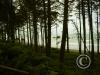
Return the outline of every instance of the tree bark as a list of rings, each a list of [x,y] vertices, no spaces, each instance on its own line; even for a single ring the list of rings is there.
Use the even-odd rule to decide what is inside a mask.
[[[86,0],[82,0],[82,12],[83,24],[83,30],[84,42],[84,53],[86,53],[86,32],[85,19],[85,5],[84,1]]]
[[[30,11],[29,13],[29,17],[28,22],[29,20],[29,26],[30,38],[30,44],[32,47],[32,40],[31,29],[31,24],[30,15]]]
[[[86,0],[88,1],[88,12],[89,24],[91,35],[91,46],[92,44],[91,49],[92,49],[91,53],[92,65],[94,64],[94,43],[93,34],[93,30],[92,17],[92,12],[91,14],[92,8],[92,4],[91,3],[90,0]],[[91,5],[90,7],[90,3]],[[91,11],[90,9],[91,8]]]
[[[34,48],[37,53],[38,49],[38,45],[37,36],[38,35],[37,28],[37,15],[36,17],[37,13],[36,10],[37,12],[36,7],[36,0],[34,0],[33,3],[33,22],[34,34]]]
[[[45,55],[50,56],[51,54],[51,2],[52,1],[48,0],[48,12],[47,10],[48,14],[48,42],[47,46],[48,50],[47,48],[47,54]]]
[[[81,16],[80,5],[80,3],[81,5],[80,0],[79,1],[79,17],[80,29],[80,34],[79,38],[80,36],[79,47],[79,52],[81,55],[81,45],[82,47],[81,42]]]
[[[46,19],[47,21],[46,16],[46,9],[45,0],[43,0],[43,4],[44,12],[44,26],[45,38],[45,46],[46,48],[45,49],[47,54],[47,45],[48,41],[46,40],[48,40],[47,35],[47,31],[48,33],[47,28],[47,26]]]
[[[68,0],[65,0],[64,3],[64,16],[63,27],[62,38],[60,51],[60,62],[63,63],[64,63],[64,57],[65,49],[66,41],[67,31],[68,19]]]
[[[25,45],[25,29],[23,25],[23,35],[24,39],[23,37],[24,43]]]
[[[27,20],[27,42],[29,46],[29,24]]]
[[[6,3],[8,10],[7,8],[8,12],[7,10],[8,17],[7,15],[8,20],[7,25],[7,30],[8,40],[14,43],[15,37],[14,33],[15,33],[14,21],[14,17],[15,15],[12,3],[12,0],[10,0],[6,2],[7,4]]]

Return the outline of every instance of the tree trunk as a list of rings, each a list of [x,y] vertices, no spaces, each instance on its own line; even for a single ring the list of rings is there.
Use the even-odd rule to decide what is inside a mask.
[[[63,27],[62,38],[60,51],[60,62],[63,63],[64,63],[64,57],[65,49],[66,41],[67,31],[68,19],[68,0],[65,0],[64,3],[64,16]]]
[[[37,16],[36,9],[36,0],[34,0],[33,3],[33,22],[34,34],[34,48],[37,53],[38,49],[38,45],[37,36],[38,35],[37,28],[37,18],[36,14]]]
[[[32,47],[32,40],[31,29],[31,25],[30,16],[30,12],[29,15],[29,20],[28,18],[29,22],[29,26],[30,38],[30,44]]]
[[[15,38],[15,34],[14,36],[15,32],[14,22],[14,18],[15,14],[13,7],[13,2],[14,1],[10,0],[10,8],[9,12],[10,18],[10,23],[9,21],[10,26],[11,34],[10,32],[11,36],[10,35],[11,39],[11,40],[14,44]]]
[[[62,38],[61,42],[60,55],[60,73],[59,71],[60,75],[65,75],[64,70],[65,72],[64,65],[64,55],[65,51],[66,39],[66,35],[67,37],[67,42],[68,40],[68,29],[67,31],[68,27],[68,4],[69,0],[64,0],[64,14],[63,27]],[[68,41],[67,44],[68,46]]]
[[[56,24],[56,48],[58,48],[58,40],[57,42],[58,39],[58,34],[57,33],[58,29]]]
[[[91,39],[90,41],[91,37],[90,28],[89,29],[89,51],[90,53],[91,45]]]
[[[91,3],[90,0],[86,0],[88,1],[88,13],[89,23],[91,35],[91,46],[92,44],[91,49],[92,49],[91,53],[92,65],[94,64],[94,43],[93,34],[93,30],[92,17],[92,12],[91,14],[92,9],[92,5],[90,6]],[[91,7],[91,11],[90,9]]]
[[[20,44],[20,28],[18,26],[18,38]]]
[[[48,14],[48,42],[47,46],[48,50],[47,48],[47,54],[45,55],[50,56],[51,52],[51,2],[52,1],[48,0],[48,12],[47,10]]]
[[[85,5],[84,1],[86,0],[82,0],[82,11],[83,23],[83,30],[84,42],[84,53],[86,53],[86,32],[85,19]]]
[[[47,21],[46,16],[46,9],[45,0],[43,0],[43,4],[44,12],[44,26],[45,38],[45,45],[46,49],[45,47],[46,53],[47,56],[47,45],[48,41],[47,34],[47,32],[48,34],[47,27],[46,19]]]
[[[43,26],[43,19],[41,19],[40,25],[41,37],[41,54],[44,48],[44,37],[43,33],[44,35]]]
[[[7,11],[8,16],[7,18],[8,18],[7,26],[7,30],[8,40],[12,42],[14,42],[15,38],[14,33],[15,33],[14,22],[14,17],[15,15],[14,10],[12,4],[12,0],[8,0],[10,1],[7,1],[8,13]]]
[[[25,29],[23,25],[23,36],[24,38],[23,39],[25,45]]]
[[[79,52],[81,55],[81,46],[82,48],[81,41],[81,16],[80,5],[80,3],[81,5],[80,0],[79,1],[79,17],[80,29],[80,34],[79,38],[80,36],[79,47]]]
[[[29,24],[27,20],[27,40],[28,46],[29,44],[29,25],[28,24]]]

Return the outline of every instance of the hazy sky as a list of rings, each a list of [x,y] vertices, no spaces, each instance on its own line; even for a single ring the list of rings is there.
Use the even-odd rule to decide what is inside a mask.
[[[71,22],[73,21],[69,21],[68,26],[69,30],[69,34],[76,34],[77,32],[75,27],[73,23]],[[71,19],[72,19],[78,27],[79,28],[80,27],[79,24],[79,19],[77,18],[76,20],[76,17],[79,17],[77,16],[76,15],[75,12],[71,12],[73,13],[68,14],[73,16],[68,18]],[[62,32],[63,20],[62,22],[63,19],[63,17],[59,16],[58,17],[58,18],[60,21],[61,19],[62,23],[57,23],[58,25],[58,35],[61,35]],[[94,35],[95,33],[96,35],[96,28],[97,30],[96,26],[97,27],[96,23],[96,19],[97,17],[96,13],[93,12],[93,18],[92,16],[93,22]],[[87,15],[85,21],[86,19],[86,31],[88,35],[89,33],[89,28],[88,17]],[[60,8],[55,10],[57,11],[61,14],[63,14],[63,6],[59,6],[58,8]],[[55,33],[56,29],[56,27],[54,28],[53,26],[52,29],[52,34],[55,35],[56,31]],[[73,9],[76,10],[75,6],[73,6]],[[100,31],[100,24],[99,25],[99,33]],[[83,24],[82,26],[82,31],[83,31]],[[100,18],[99,17],[99,21],[100,23]],[[59,0],[61,1],[63,0]],[[75,4],[76,6],[76,3]],[[82,32],[82,33],[83,33],[83,32]]]
[[[60,5],[58,4],[60,3],[57,3],[53,6],[57,5],[59,6],[55,9],[54,7],[54,9],[52,8],[53,11],[56,11],[60,13],[58,14],[62,14],[62,15],[58,15],[57,19],[61,22],[55,21],[55,24],[53,24],[52,29],[52,37],[55,37],[56,37],[56,25],[57,27],[57,35],[60,36],[62,35],[63,24],[63,9],[64,7]],[[77,37],[76,34],[77,32],[75,27],[73,23],[71,22],[73,21],[69,21],[68,25],[69,33],[70,36],[68,37],[76,37],[76,38],[72,39],[69,39],[70,49],[78,49],[78,42]],[[68,14],[73,16],[68,18],[71,19],[72,19],[78,27],[79,29],[79,19],[77,18],[76,20],[77,15],[76,17],[75,12],[71,12],[73,13]],[[52,39],[51,43],[52,47],[56,47],[56,42],[58,42],[59,43],[58,45],[59,49],[61,44],[60,41],[61,43],[61,39],[60,37],[57,41],[55,40],[57,39],[53,38]],[[93,13],[93,22],[94,34],[96,34],[96,26],[97,26],[95,22],[96,22],[96,15],[97,14]],[[89,29],[88,18],[86,18],[86,31],[88,35],[89,33]],[[95,51],[97,47],[96,44],[96,40],[95,42]],[[75,7],[76,6],[71,7],[75,10],[76,10]],[[21,36],[23,37],[23,34],[22,36],[23,32],[21,32]],[[87,48],[88,46],[88,38],[87,40]],[[40,42],[41,44],[41,38],[39,38]],[[100,30],[100,24],[99,26],[99,32]],[[27,29],[27,27],[25,31],[26,33]],[[24,35],[27,37],[27,34]],[[100,19],[99,17],[99,21],[100,23]],[[26,37],[26,41],[27,43],[27,39]],[[41,35],[40,32],[39,35]],[[83,30],[83,25],[82,28]],[[61,1],[63,0],[59,0]],[[82,46],[83,48],[83,45]]]

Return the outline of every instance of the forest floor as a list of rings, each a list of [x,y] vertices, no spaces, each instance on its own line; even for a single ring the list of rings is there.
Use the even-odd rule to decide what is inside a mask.
[[[83,70],[78,67],[77,68],[76,61],[76,60],[79,55],[79,53],[74,51],[72,51],[69,53],[65,52],[65,58],[63,70],[59,67],[59,54],[60,54],[58,49],[54,48],[51,49],[51,55],[50,57],[46,57],[45,51],[42,47],[38,47],[38,51],[36,52],[35,53],[34,47],[20,44],[15,44],[0,42],[0,75],[59,75],[60,72],[64,72],[65,74],[66,75],[100,75],[100,54],[95,54],[95,56],[94,67],[91,69],[87,69]]]

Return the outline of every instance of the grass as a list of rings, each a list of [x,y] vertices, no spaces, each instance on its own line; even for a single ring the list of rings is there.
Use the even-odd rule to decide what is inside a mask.
[[[42,47],[42,50],[40,46],[38,49],[40,50],[37,52],[35,52],[34,47],[29,46],[16,43],[17,44],[12,44],[1,42],[0,43],[0,65],[4,65],[18,69],[20,69],[26,71],[30,73],[29,75],[55,75],[59,75],[59,73],[63,71],[65,74],[66,75],[100,75],[100,56],[99,54],[95,54],[95,63],[93,68],[91,69],[87,69],[83,70],[77,67],[76,63],[76,59],[79,54],[78,52],[72,51],[69,53],[65,52],[65,56],[64,60],[65,58],[63,69],[58,65],[60,65],[59,60],[59,50],[55,48],[52,48],[51,51],[51,57],[46,57],[45,51]],[[0,68],[0,74],[3,75],[25,75],[23,74],[18,74],[17,72],[13,72],[13,71]],[[42,52],[40,51],[43,50]]]

